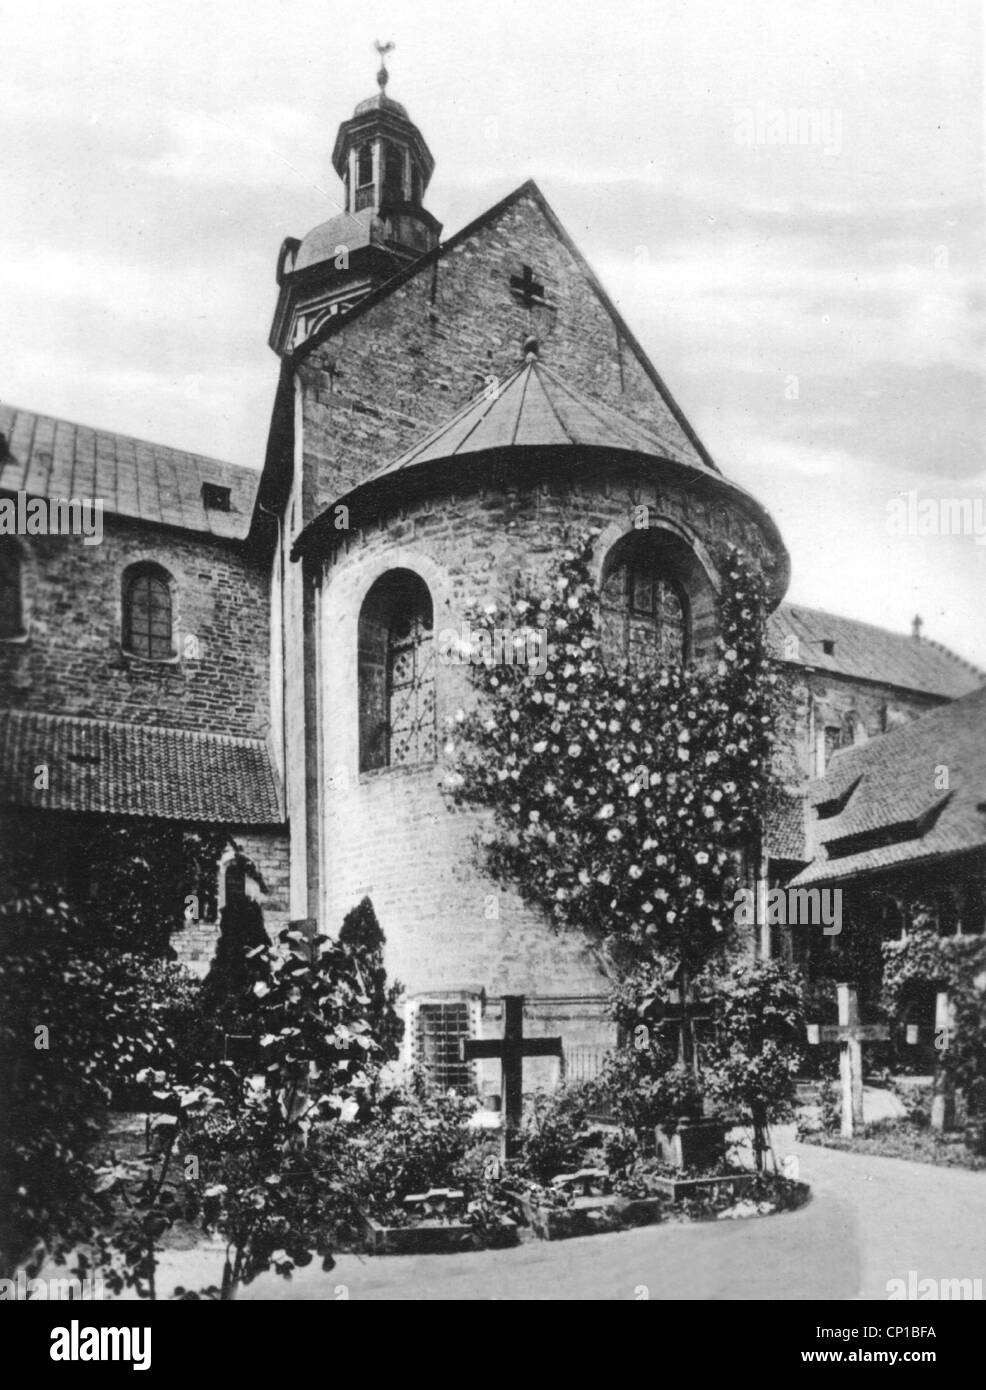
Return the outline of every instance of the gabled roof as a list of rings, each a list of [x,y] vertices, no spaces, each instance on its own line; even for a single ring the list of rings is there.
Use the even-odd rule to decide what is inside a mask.
[[[986,687],[959,700],[929,712],[889,734],[833,755],[830,773],[809,787],[819,848],[812,863],[792,881],[797,885],[841,880],[904,865],[908,866],[968,852],[986,853]],[[819,815],[818,810],[842,804],[836,815]]]
[[[697,461],[716,473],[718,468],[678,405],[646,353],[588,263],[533,180],[528,180],[454,235],[400,271],[346,312],[335,316],[303,343],[289,359],[292,366],[298,365],[322,343],[343,330],[345,326],[369,311],[414,277],[420,274],[498,219],[516,203],[527,197],[535,202],[556,235],[573,258],[616,327],[622,340],[631,351],[697,455]]]
[[[0,804],[68,812],[124,815],[237,825],[275,825],[283,822],[275,773],[265,740],[18,710],[0,710]],[[48,788],[36,787],[36,769],[43,764],[48,768]]]
[[[104,513],[234,540],[245,539],[250,528],[260,475],[255,470],[157,444],[0,404],[0,432],[6,444],[0,446],[0,491],[26,492],[32,496],[103,499]],[[230,489],[230,510],[204,507],[202,483],[210,483]]]
[[[939,643],[899,633],[823,611],[783,602],[769,619],[769,636],[777,657],[791,664],[956,700],[986,684],[986,675]],[[791,657],[791,637],[796,639],[795,655]]]

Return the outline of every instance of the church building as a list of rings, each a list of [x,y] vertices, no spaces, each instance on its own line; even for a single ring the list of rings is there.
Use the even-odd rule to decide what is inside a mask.
[[[525,995],[525,1033],[563,1036],[569,1076],[614,1039],[603,1012],[610,985],[585,943],[554,933],[534,909],[483,876],[473,843],[483,817],[452,806],[442,787],[444,728],[469,695],[468,670],[444,655],[439,634],[460,627],[474,604],[507,599],[517,583],[544,575],[572,533],[598,528],[594,559],[609,642],[626,655],[645,645],[676,661],[700,660],[714,648],[723,557],[735,545],[762,571],[773,606],[772,640],[801,683],[795,734],[803,778],[824,775],[826,757],[980,687],[983,677],[944,649],[834,617],[783,605],[790,565],[778,528],[761,502],[724,476],[535,183],[527,182],[446,241],[425,203],[435,159],[380,67],[377,92],[341,124],[331,159],[344,189],[344,212],[280,247],[270,345],[280,361],[278,384],[262,474],[15,410],[0,408],[0,492],[104,497],[104,543],[84,550],[68,537],[20,537],[0,542],[0,793],[6,834],[34,816],[66,828],[76,816],[144,816],[183,829],[222,822],[249,848],[269,929],[301,921],[333,936],[352,907],[369,896],[385,934],[388,972],[404,984],[407,1060],[424,1064],[437,1085],[496,1084],[496,1074],[459,1061],[459,1039],[500,1035],[499,997]],[[774,876],[789,879],[811,861],[805,798],[793,787],[788,811],[770,831]],[[202,974],[215,944],[214,920],[182,925],[176,904],[175,951]],[[551,1083],[557,1064],[546,1058],[524,1071],[529,1084]]]

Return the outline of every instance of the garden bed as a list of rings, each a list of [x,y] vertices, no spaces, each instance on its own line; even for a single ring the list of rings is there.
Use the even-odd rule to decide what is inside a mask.
[[[424,1221],[396,1226],[384,1224],[361,1212],[363,1248],[370,1254],[400,1254],[445,1253],[479,1248],[481,1243],[472,1224],[467,1221]],[[516,1244],[518,1237],[517,1224],[503,1217],[501,1245]]]
[[[620,1229],[623,1223],[616,1206],[616,1198],[611,1195],[582,1196],[573,1198],[570,1205],[562,1206],[548,1205],[539,1201],[537,1196],[525,1194],[516,1200],[525,1222],[536,1236],[548,1241],[593,1234]]]
[[[865,1155],[904,1159],[935,1165],[966,1168],[972,1170],[986,1170],[986,1156],[970,1151],[960,1131],[941,1132],[904,1120],[876,1122],[863,1127],[861,1132],[851,1137],[846,1137],[837,1132],[822,1130],[800,1134],[801,1142]]]

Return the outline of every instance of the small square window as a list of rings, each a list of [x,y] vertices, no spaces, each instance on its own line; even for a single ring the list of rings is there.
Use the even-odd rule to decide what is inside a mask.
[[[202,482],[202,494],[203,504],[206,509],[225,511],[231,511],[231,488],[208,482]]]

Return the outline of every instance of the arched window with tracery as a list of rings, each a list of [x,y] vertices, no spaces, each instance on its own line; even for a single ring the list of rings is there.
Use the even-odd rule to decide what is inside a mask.
[[[132,567],[125,573],[123,587],[123,648],[131,655],[150,660],[166,660],[174,658],[172,589],[170,577],[165,569],[153,564],[140,564]]]
[[[0,639],[23,636],[24,631],[23,594],[23,564],[21,554],[15,542],[5,540],[0,543]]]
[[[436,736],[435,705],[435,662],[432,599],[425,583],[409,570],[393,570],[375,582],[364,601],[359,620],[358,681],[360,750],[359,771],[422,764],[434,759]]]
[[[690,656],[690,619],[687,595],[656,538],[645,536],[639,539],[635,537],[615,547],[604,569],[601,596],[602,637],[604,654],[611,659],[625,659],[634,664],[652,662],[661,665],[683,664]]]

